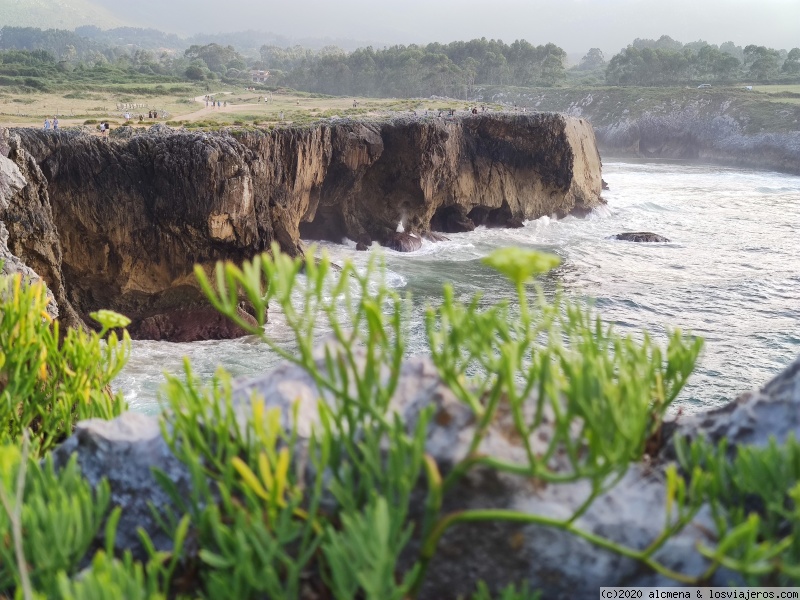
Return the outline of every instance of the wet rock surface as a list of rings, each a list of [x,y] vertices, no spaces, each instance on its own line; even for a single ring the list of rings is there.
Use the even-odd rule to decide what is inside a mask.
[[[182,308],[174,309],[175,313],[167,311],[136,320],[129,328],[129,334],[137,339],[178,342],[191,342],[207,340],[232,339],[248,335],[246,331],[234,324],[212,307],[201,306],[197,308]],[[239,316],[251,325],[257,325],[256,318],[239,309]]]
[[[612,238],[617,240],[641,243],[662,243],[671,242],[668,238],[652,232],[625,232],[612,236]]]
[[[393,250],[400,252],[412,252],[420,249],[422,245],[422,241],[421,237],[410,233],[402,232],[396,232],[391,234],[384,240],[383,245]]]

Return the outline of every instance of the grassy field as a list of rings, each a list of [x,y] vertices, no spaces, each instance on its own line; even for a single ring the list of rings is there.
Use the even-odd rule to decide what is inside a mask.
[[[209,92],[213,98],[227,105],[219,108],[206,106],[205,97],[208,93],[205,86],[174,86],[180,93],[159,93],[158,86],[153,86],[148,94],[135,93],[118,85],[114,91],[75,91],[64,93],[0,93],[0,124],[11,126],[41,126],[45,118],[58,115],[62,127],[82,125],[88,121],[90,125],[105,119],[120,125],[125,122],[124,113],[129,112],[134,116],[129,124],[138,125],[138,115],[144,115],[143,126],[152,124],[154,120],[146,118],[150,110],[159,110],[159,122],[167,122],[170,126],[203,127],[215,127],[231,125],[272,125],[282,123],[303,124],[334,117],[379,116],[392,113],[446,109],[463,110],[466,106],[462,100],[411,100],[332,97],[293,91],[258,92],[219,84]],[[135,84],[134,89],[141,91],[141,84]]]
[[[198,106],[193,99],[196,95],[203,93],[203,89],[186,84],[170,86],[149,85],[148,94],[136,93],[142,89],[142,84],[127,86],[123,85],[116,86],[111,90],[78,90],[54,93],[8,92],[0,91],[0,122],[7,124],[24,125],[37,124],[47,117],[58,115],[64,126],[79,124],[88,119],[119,119],[126,110],[123,105],[131,106],[136,104],[137,108],[130,108],[131,113],[146,115],[149,110],[154,109],[172,114],[182,114],[196,110]]]
[[[139,126],[139,115],[146,116],[140,126],[150,126],[156,121],[189,128],[215,128],[225,126],[272,126],[282,124],[306,124],[336,117],[378,117],[390,114],[468,108],[463,100],[387,99],[334,97],[288,90],[254,91],[219,83],[203,84],[175,83],[144,84],[138,83],[102,85],[90,89],[83,83],[75,89],[56,92],[34,92],[0,88],[0,125],[41,127],[45,117],[59,116],[61,127],[91,125],[105,119],[116,125],[125,123],[124,113],[130,112],[133,118],[128,124]],[[589,86],[565,88],[529,88],[495,87],[481,89],[483,101],[494,109],[516,105],[544,111],[579,111],[597,125],[605,125],[646,112],[661,114],[694,106],[710,115],[723,114],[734,116],[748,132],[800,130],[800,85],[754,86],[752,91],[739,85],[727,87],[716,86],[710,89],[682,88],[650,88]],[[205,105],[206,93],[228,105],[218,108]],[[158,119],[146,119],[150,110],[159,111]]]

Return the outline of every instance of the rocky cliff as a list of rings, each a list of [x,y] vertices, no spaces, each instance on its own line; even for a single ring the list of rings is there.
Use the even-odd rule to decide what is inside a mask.
[[[47,283],[50,302],[47,309],[52,318],[60,316],[64,323],[70,326],[79,326],[80,322],[66,297],[61,269],[61,249],[51,212],[44,177],[33,159],[19,148],[19,139],[9,135],[6,130],[0,130],[0,258],[3,274],[8,275],[20,273],[29,281],[43,280]]]
[[[99,308],[110,308],[131,316],[133,337],[185,341],[239,335],[207,307],[195,285],[191,269],[196,262],[210,268],[218,259],[244,260],[276,243],[292,255],[302,250],[301,238],[392,243],[399,222],[411,236],[425,236],[435,229],[450,231],[448,215],[456,211],[469,226],[482,223],[503,225],[544,215],[584,212],[601,203],[600,159],[591,126],[584,120],[547,113],[526,115],[475,115],[459,118],[396,119],[378,122],[339,121],[302,128],[285,128],[272,131],[184,132],[157,126],[149,131],[125,131],[110,141],[81,131],[47,132],[30,129],[15,129],[17,160],[48,185],[24,188],[28,207],[40,219],[11,232],[10,243],[26,261],[43,254],[41,239],[61,247],[48,255],[42,274],[61,304],[83,316]]]
[[[764,93],[738,88],[716,89],[608,87],[538,90],[496,87],[479,90],[480,100],[499,102],[541,110],[553,110],[589,120],[595,128],[599,145],[604,154],[628,157],[679,159],[800,174],[800,106],[791,92]]]

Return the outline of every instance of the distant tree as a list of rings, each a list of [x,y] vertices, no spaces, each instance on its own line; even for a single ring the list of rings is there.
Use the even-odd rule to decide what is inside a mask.
[[[763,46],[749,45],[744,49],[745,64],[749,67],[749,76],[755,80],[761,81],[765,81],[775,76],[778,72],[779,54],[776,50]]]
[[[699,50],[695,59],[695,67],[698,78],[702,79],[720,81],[729,81],[733,79],[739,71],[740,63],[738,59],[728,54],[723,53],[714,46],[706,45]]]
[[[606,81],[613,85],[639,85],[643,86],[681,84],[691,80],[695,63],[695,57],[690,50],[671,50],[659,48],[645,47],[641,49],[631,45],[615,56],[610,60],[606,69]]]
[[[370,47],[347,53],[333,46],[316,52],[299,47],[285,48],[265,45],[260,48],[261,65],[273,73],[282,71],[281,84],[308,91],[347,95],[351,94],[383,96],[419,96],[442,95],[451,97],[472,94],[476,85],[553,85],[565,77],[566,52],[554,44],[534,46],[523,39],[507,44],[500,40],[480,39],[443,44],[402,45],[376,50]]]
[[[226,72],[229,67],[236,68],[241,65],[246,65],[244,58],[231,46],[222,46],[216,43],[212,43],[204,46],[194,45],[190,46],[184,53],[185,57],[190,60],[198,59],[203,61],[210,71],[223,74]]]
[[[667,35],[663,35],[657,40],[636,38],[632,44],[633,47],[639,49],[647,49],[645,48],[677,51],[683,49],[683,44]]]
[[[205,79],[205,75],[203,69],[200,67],[195,65],[191,65],[185,69],[185,75],[188,79],[197,81]]]
[[[800,74],[800,48],[795,47],[789,51],[785,61],[784,62],[782,68],[782,72],[792,75],[796,75]]]
[[[687,43],[683,45],[683,49],[688,49],[694,53],[699,53],[703,48],[711,46],[712,48],[719,49],[715,46],[713,46],[707,42],[701,39],[696,41]]]
[[[546,58],[542,65],[542,80],[548,85],[554,85],[566,77],[564,65],[565,56],[561,56],[556,54],[549,54]]]
[[[601,68],[606,65],[604,54],[599,48],[591,48],[585,56],[581,60],[577,68],[578,70],[585,71],[593,70]]]
[[[734,57],[742,63],[744,62],[744,52],[742,47],[737,45],[731,41],[727,41],[720,45],[719,50],[723,53]]]

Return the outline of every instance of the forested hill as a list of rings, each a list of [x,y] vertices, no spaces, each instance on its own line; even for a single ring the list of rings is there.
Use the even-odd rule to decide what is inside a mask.
[[[7,25],[26,27],[69,29],[87,25],[94,25],[105,28],[118,27],[127,24],[125,20],[113,15],[109,10],[89,0],[0,0],[0,26]]]

